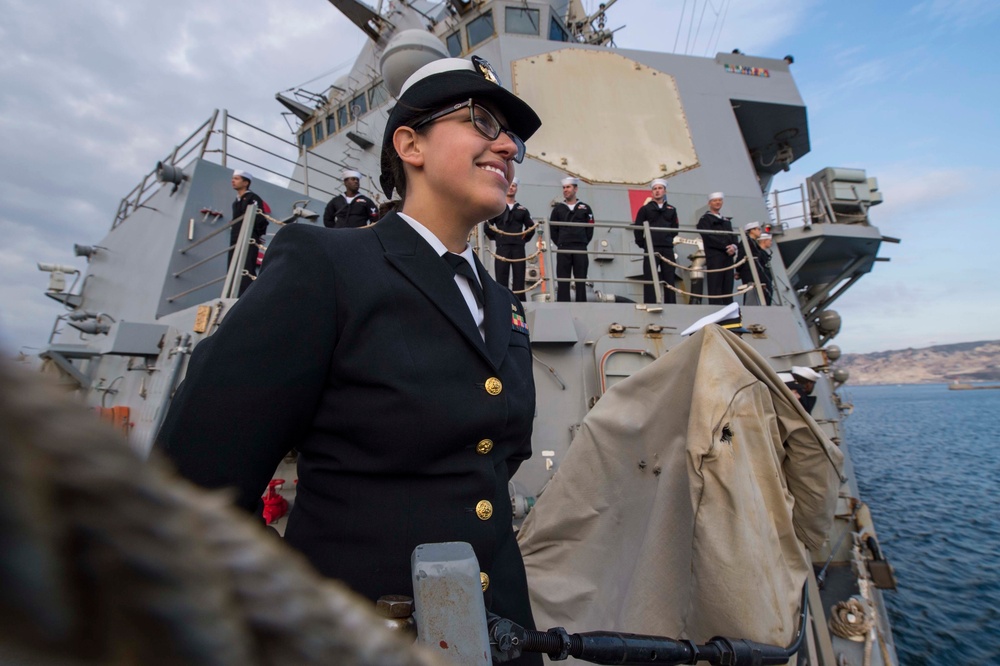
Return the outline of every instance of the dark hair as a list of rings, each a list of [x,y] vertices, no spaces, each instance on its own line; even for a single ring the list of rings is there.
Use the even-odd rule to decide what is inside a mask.
[[[406,177],[403,162],[394,148],[391,135],[385,137],[385,141],[382,147],[382,173],[388,172],[394,188],[398,195],[399,199],[397,208],[400,208],[406,196]],[[407,120],[398,127],[411,127],[422,117],[432,113],[437,109],[429,109],[410,107],[401,102],[406,110]],[[426,131],[425,127],[414,130],[417,134],[422,134]]]

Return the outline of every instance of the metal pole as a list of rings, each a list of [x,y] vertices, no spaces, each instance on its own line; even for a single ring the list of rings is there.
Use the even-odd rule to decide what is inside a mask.
[[[237,298],[241,281],[243,268],[248,254],[255,219],[258,209],[256,203],[251,203],[244,214],[240,234],[235,249],[233,261],[229,268],[222,292],[222,298]]]
[[[644,221],[643,226],[646,243],[646,250],[645,252],[653,284],[656,303],[661,304],[664,302],[662,288],[660,283],[651,231],[650,226],[648,221]]]
[[[546,279],[548,283],[550,297],[553,301],[557,300],[557,286],[555,268],[556,263],[554,259],[554,253],[552,249],[551,233],[551,224],[547,224],[545,228],[548,233],[546,237],[545,250],[545,259],[548,269],[546,272]]]
[[[802,213],[803,225],[807,224],[811,221],[809,215],[808,200],[804,184],[800,183],[799,187],[800,197],[802,208]]]
[[[209,123],[209,127],[205,134],[205,137],[202,143],[199,155],[199,159],[203,159],[206,151],[208,147],[211,136],[214,130],[215,124],[219,113],[219,109],[215,109]]]
[[[228,110],[223,108],[222,112],[223,116],[222,121],[222,140],[221,151],[222,153],[221,164],[225,169],[227,166],[228,144]]]
[[[308,147],[303,147],[303,174],[304,192],[305,196],[309,197],[309,176],[308,157],[309,151]]]

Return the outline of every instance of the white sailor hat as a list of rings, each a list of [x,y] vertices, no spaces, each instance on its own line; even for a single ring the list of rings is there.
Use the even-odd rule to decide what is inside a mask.
[[[362,174],[358,171],[346,169],[342,171],[342,179],[347,180],[345,179],[352,178],[356,178],[360,180],[362,178]]]
[[[519,185],[519,178],[515,176],[515,177],[512,178],[511,183],[513,185]]]
[[[744,224],[744,231],[750,231],[754,229],[759,229],[761,226],[759,221],[754,221]]]
[[[565,186],[570,185],[574,185],[579,186],[579,181],[576,177],[567,176],[561,180],[561,185]]]
[[[502,86],[496,73],[490,64],[476,55],[470,59],[446,58],[433,61],[418,69],[404,82],[396,104],[390,112],[383,134],[380,183],[387,196],[391,196],[396,184],[390,170],[390,155],[394,150],[392,138],[396,130],[426,116],[428,112],[452,103],[473,99],[490,102],[504,115],[509,129],[523,141],[527,141],[541,125],[541,120],[528,104]]]
[[[759,237],[758,240],[768,240],[772,239],[772,235],[768,233],[764,232],[766,233],[762,233]]]
[[[802,366],[793,366],[791,371],[794,377],[815,382],[819,380],[820,376],[816,371],[811,368]]]
[[[743,328],[739,304],[735,303],[731,303],[720,310],[704,317],[694,323],[681,333],[682,337],[692,334],[710,324],[717,324],[732,332],[740,334],[751,333],[748,329]]]
[[[654,187],[658,185],[662,185],[665,189],[667,187],[668,183],[666,179],[658,178],[651,182],[650,188]]]
[[[247,180],[252,182],[253,176],[249,171],[236,169],[238,170],[234,170],[233,175],[241,177]]]
[[[708,196],[708,200],[717,199],[722,199],[725,197],[724,196],[723,192],[713,192]]]

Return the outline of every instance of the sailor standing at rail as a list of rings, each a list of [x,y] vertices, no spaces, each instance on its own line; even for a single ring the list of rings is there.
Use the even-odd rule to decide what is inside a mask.
[[[702,216],[697,224],[698,229],[730,233],[710,233],[702,234],[706,257],[706,266],[707,274],[708,295],[719,297],[710,299],[712,303],[725,304],[733,302],[732,296],[735,280],[733,266],[738,250],[736,235],[732,233],[731,218],[721,215],[724,197],[723,192],[715,192],[709,195],[709,211]]]
[[[594,233],[593,227],[570,227],[550,225],[550,240],[562,251],[573,251],[573,253],[560,253],[557,257],[556,274],[559,281],[557,287],[557,301],[570,302],[570,276],[575,280],[576,290],[576,302],[586,302],[587,298],[586,282],[590,258],[585,253]],[[586,204],[577,200],[579,180],[573,177],[567,177],[561,180],[564,201],[555,206],[550,215],[550,221],[594,224],[593,210]]]
[[[758,221],[753,221],[744,225],[744,230],[748,239],[748,243],[750,250],[750,254],[749,258],[737,267],[737,273],[741,281],[745,286],[754,283],[753,273],[749,264],[752,262],[756,263],[759,252],[757,241],[762,232],[761,226]],[[757,305],[757,299],[755,290],[745,293],[744,300],[744,304],[751,305]],[[738,262],[746,256],[744,248],[740,244],[736,257]],[[763,278],[761,278],[762,286],[763,288]]]
[[[324,227],[333,228],[355,228],[362,227],[375,222],[379,219],[378,207],[371,199],[360,193],[360,180],[362,176],[361,172],[350,170],[343,170],[342,175],[345,188],[345,193],[335,197],[328,203],[323,216]]]
[[[508,189],[506,197],[507,206],[503,212],[486,223],[485,230],[486,236],[496,242],[495,280],[502,286],[508,286],[511,274],[513,277],[513,285],[511,289],[522,302],[526,300],[525,293],[525,245],[534,235],[533,223],[528,209],[516,201],[519,179],[514,177]]]
[[[654,179],[651,185],[652,198],[638,210],[634,223],[637,227],[634,233],[636,243],[642,250],[647,250],[645,233],[642,224],[647,221],[650,227],[656,229],[668,228],[677,229],[679,225],[676,209],[666,202],[667,184],[666,179]],[[663,290],[663,303],[676,303],[676,295],[672,288],[675,284],[675,268],[668,261],[676,261],[673,246],[677,233],[651,232],[654,253],[661,256],[655,257],[658,275],[656,279],[669,286]],[[656,303],[654,284],[644,284],[644,303]],[[649,283],[653,280],[650,263],[647,257],[643,257],[643,279]]]
[[[249,206],[254,203],[258,208],[259,212],[270,213],[270,209],[260,196],[250,190],[253,177],[249,171],[235,170],[231,182],[232,188],[236,191],[237,197],[232,206],[232,219],[237,220],[241,219]],[[239,294],[242,295],[257,274],[257,267],[259,251],[268,225],[267,219],[262,214],[257,214],[253,223],[252,239],[254,243],[248,249],[243,269],[246,273],[241,276]],[[237,222],[230,227],[230,242],[231,248],[228,254],[228,264],[231,264],[236,250],[235,246],[239,241],[243,224]]]
[[[756,259],[757,265],[757,271],[761,281],[764,293],[766,305],[771,305],[773,298],[774,280],[771,268],[771,252],[772,238],[771,234],[766,233],[762,233],[757,240],[757,255]]]

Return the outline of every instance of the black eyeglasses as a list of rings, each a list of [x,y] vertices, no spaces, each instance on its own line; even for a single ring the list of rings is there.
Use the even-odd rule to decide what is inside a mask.
[[[445,116],[467,107],[469,108],[471,121],[476,130],[483,136],[492,141],[497,139],[501,132],[509,136],[516,146],[516,153],[513,160],[517,163],[522,163],[525,155],[526,148],[523,140],[513,132],[503,127],[497,119],[489,110],[477,103],[472,98],[464,102],[453,105],[441,110],[415,123],[411,127],[415,130],[427,125]]]

